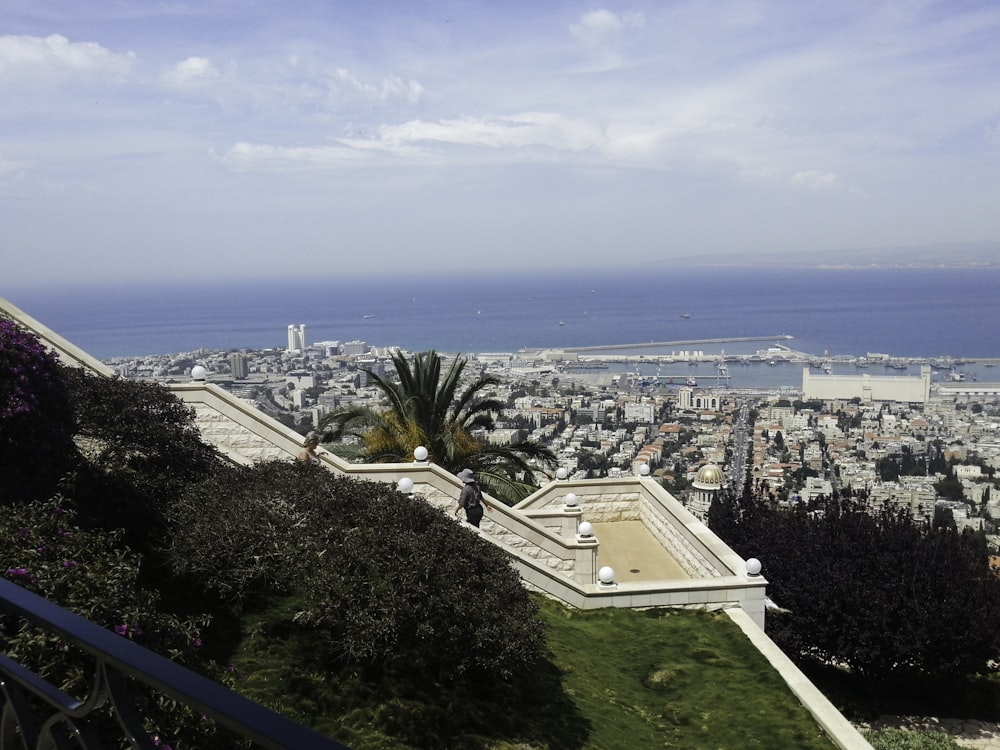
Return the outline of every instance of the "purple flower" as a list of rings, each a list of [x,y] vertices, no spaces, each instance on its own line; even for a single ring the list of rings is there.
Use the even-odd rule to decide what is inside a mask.
[[[76,568],[78,564],[75,560],[67,560],[62,563],[64,568]]]
[[[21,567],[17,567],[13,568],[8,568],[5,572],[7,576],[14,578],[22,578],[29,583],[35,583],[37,580],[36,576],[25,568]]]
[[[114,626],[114,632],[121,636],[127,636],[130,627],[126,624],[122,624]]]

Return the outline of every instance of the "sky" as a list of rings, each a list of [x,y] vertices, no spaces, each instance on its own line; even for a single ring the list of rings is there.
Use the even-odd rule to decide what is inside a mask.
[[[746,0],[613,2],[432,0],[427,2],[210,0],[4,0],[0,14],[0,285],[67,282],[438,273],[555,273],[566,270],[669,265],[676,258],[787,253],[816,258],[835,249],[1000,241],[1000,4],[994,0]]]

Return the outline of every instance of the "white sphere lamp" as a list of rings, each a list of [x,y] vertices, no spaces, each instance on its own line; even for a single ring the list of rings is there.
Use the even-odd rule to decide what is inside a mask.
[[[584,537],[589,537],[593,536],[593,531],[591,522],[584,521],[579,524],[578,531],[579,536]]]
[[[756,576],[760,575],[762,568],[762,563],[756,558],[749,558],[746,562],[746,569],[749,576]]]
[[[566,479],[568,475],[567,469],[564,467],[559,467],[556,472],[556,479],[561,481]]]
[[[191,369],[191,373],[190,373],[192,380],[199,381],[205,381],[207,377],[207,369],[200,365],[196,365]]]
[[[615,576],[613,568],[609,566],[604,566],[599,569],[598,574],[599,583],[606,586],[614,584]]]
[[[641,476],[648,476],[650,472],[650,468],[648,464],[644,463],[639,467],[639,472]]]
[[[408,477],[402,477],[397,484],[397,489],[400,493],[408,495],[412,494],[414,489],[414,483],[412,479]]]
[[[423,446],[418,446],[413,452],[414,458],[416,462],[426,462],[428,457],[428,450]]]
[[[564,503],[565,507],[569,508],[573,508],[578,507],[578,501],[577,497],[575,493],[567,493],[564,497]]]

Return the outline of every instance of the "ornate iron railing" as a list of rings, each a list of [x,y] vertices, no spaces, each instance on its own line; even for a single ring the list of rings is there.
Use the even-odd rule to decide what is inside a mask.
[[[0,608],[15,614],[83,650],[95,660],[95,677],[88,696],[82,700],[72,697],[2,653],[0,659],[0,750],[60,750],[73,747],[92,750],[129,745],[136,750],[157,750],[157,742],[147,735],[134,707],[128,684],[130,679],[145,684],[157,692],[186,705],[260,747],[276,750],[349,750],[345,746],[245,698],[200,675],[88,621],[0,577]],[[95,711],[109,706],[121,735],[113,739],[99,736]]]

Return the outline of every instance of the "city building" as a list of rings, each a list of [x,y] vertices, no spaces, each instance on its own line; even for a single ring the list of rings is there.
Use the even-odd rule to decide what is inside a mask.
[[[363,355],[367,353],[369,348],[366,342],[358,340],[354,340],[344,343],[341,347],[341,354],[355,357]]]
[[[292,324],[288,326],[287,352],[300,352],[305,350],[307,344],[306,339],[306,328],[305,324],[296,325]]]
[[[722,470],[719,466],[712,464],[706,464],[699,469],[692,485],[692,490],[687,503],[688,510],[695,516],[703,521],[707,520],[709,510],[713,500],[723,488],[725,480]]]
[[[677,394],[677,401],[678,407],[682,409],[704,410],[719,411],[721,400],[720,395],[716,392],[712,392],[688,386],[685,386],[678,389]]]
[[[623,412],[624,412],[623,419],[626,423],[640,423],[653,424],[655,415],[654,404],[647,402],[643,403],[629,402],[624,405]]]
[[[248,377],[249,373],[249,364],[247,354],[237,352],[230,354],[229,359],[231,372],[234,379],[244,379]]]
[[[919,376],[874,376],[866,373],[858,375],[846,375],[814,374],[807,368],[803,369],[802,384],[802,392],[804,400],[848,400],[857,398],[864,402],[890,401],[925,404],[930,400],[931,368],[927,365],[922,365]]]

